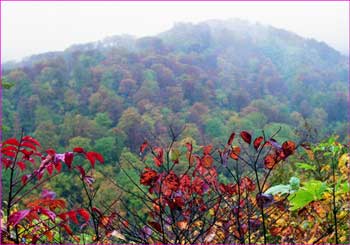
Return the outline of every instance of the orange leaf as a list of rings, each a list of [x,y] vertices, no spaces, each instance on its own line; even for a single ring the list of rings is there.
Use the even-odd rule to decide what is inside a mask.
[[[146,141],[144,141],[142,145],[140,147],[140,154],[142,154],[148,145],[148,142]]]
[[[257,151],[260,145],[263,140],[263,138],[264,137],[260,136],[255,139],[253,144],[256,151]]]
[[[285,156],[285,158],[294,153],[294,152],[296,148],[296,146],[294,142],[292,141],[285,141],[282,145],[282,149]]]
[[[282,228],[280,227],[272,227],[271,229],[270,227],[270,232],[272,236],[276,236],[280,234],[282,230]]]
[[[187,229],[188,225],[188,222],[184,220],[183,221],[179,221],[177,222],[177,226],[178,226],[180,230],[184,230]]]
[[[206,168],[210,168],[212,165],[214,161],[212,157],[213,156],[208,155],[204,155],[206,156],[203,156],[201,160],[202,166]]]
[[[270,154],[266,156],[264,162],[265,167],[268,169],[272,169],[276,163],[276,160],[274,155],[272,154]]]
[[[240,147],[236,146],[235,146],[231,148],[233,149],[232,150],[230,154],[230,157],[235,160],[238,160],[241,149],[240,151]]]
[[[53,232],[49,231],[46,231],[44,234],[47,238],[49,242],[52,242],[53,240],[54,235]]]

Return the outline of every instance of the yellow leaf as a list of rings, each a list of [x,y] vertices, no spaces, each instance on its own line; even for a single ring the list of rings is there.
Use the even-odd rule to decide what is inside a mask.
[[[344,154],[339,158],[338,162],[338,166],[342,174],[347,175],[350,173],[350,168],[349,164],[350,160],[350,154],[346,154],[348,153]]]
[[[341,211],[338,215],[339,220],[340,219],[343,219],[347,214],[347,212],[343,211]]]
[[[331,168],[330,165],[326,165],[322,167],[321,170],[322,171],[328,172],[330,169]]]
[[[307,243],[308,244],[313,244],[316,239],[317,238],[312,237]]]
[[[342,244],[343,243],[347,240],[347,237],[345,236],[343,236],[339,238],[339,240]]]
[[[280,226],[284,226],[286,223],[287,222],[283,219],[278,219],[276,222],[277,225]]]
[[[349,162],[350,158],[350,154],[346,153],[344,154],[340,157],[338,161],[338,165],[339,167],[343,166],[347,166],[345,165]]]
[[[323,195],[324,199],[328,200],[332,198],[332,195],[328,192],[324,192]]]

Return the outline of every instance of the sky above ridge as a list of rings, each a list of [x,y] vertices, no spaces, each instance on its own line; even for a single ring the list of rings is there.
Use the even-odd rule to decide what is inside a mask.
[[[169,29],[177,22],[189,22],[196,23],[211,19],[223,19],[238,18],[252,22],[258,22],[294,32],[304,37],[326,42],[329,45],[347,56],[349,52],[349,2],[345,1],[339,2],[224,2],[39,2],[17,2],[7,1],[1,3],[1,57],[3,62],[20,59],[27,56],[50,51],[58,51],[66,49],[70,45],[100,40],[108,36],[123,34],[128,34],[138,37],[155,35]]]

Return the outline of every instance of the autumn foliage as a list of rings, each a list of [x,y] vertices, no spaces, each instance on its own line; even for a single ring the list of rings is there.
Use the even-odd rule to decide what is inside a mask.
[[[131,166],[139,171],[139,179],[132,178],[122,166],[125,176],[137,188],[138,192],[132,192],[118,184],[118,180],[110,180],[112,185],[116,186],[128,197],[140,200],[144,214],[140,215],[137,211],[127,207],[124,198],[116,196],[114,203],[96,207],[95,197],[99,191],[95,184],[95,162],[103,164],[105,160],[101,154],[77,146],[70,152],[58,153],[53,149],[44,150],[37,140],[29,136],[23,136],[19,139],[11,138],[4,141],[1,147],[3,169],[10,172],[10,184],[8,196],[4,196],[2,223],[2,243],[120,243],[124,242],[177,244],[250,243],[343,243],[347,241],[347,223],[349,213],[344,205],[349,199],[349,155],[345,153],[346,147],[334,141],[313,146],[306,143],[296,143],[288,140],[279,144],[274,138],[263,135],[254,137],[247,131],[230,134],[226,143],[218,147],[212,145],[198,146],[190,142],[177,142],[177,135],[172,135],[171,143],[167,146],[154,146],[146,140],[140,147],[139,158],[142,165],[136,167],[132,161]],[[71,204],[51,190],[44,188],[45,184],[63,173],[79,176],[88,202]],[[311,180],[302,178],[292,177],[287,185],[270,185],[269,178],[277,178],[274,169],[289,168],[294,165],[298,168],[294,171],[315,171],[318,176]],[[316,167],[310,162],[331,160],[333,165],[321,164]],[[311,163],[294,164],[289,158],[307,160]],[[309,172],[308,177],[313,176],[314,172]],[[113,207],[117,202],[118,208]]]

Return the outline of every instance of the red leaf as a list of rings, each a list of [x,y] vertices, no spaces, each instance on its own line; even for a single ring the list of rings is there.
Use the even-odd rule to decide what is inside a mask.
[[[206,168],[210,168],[212,165],[214,161],[215,160],[211,157],[213,156],[207,155],[206,155],[202,157],[201,162],[202,166]]]
[[[140,154],[142,154],[148,145],[148,142],[146,141],[144,141],[142,145],[140,147]]]
[[[77,218],[77,214],[76,211],[70,211],[66,213],[73,222],[77,224],[79,223]]]
[[[203,149],[203,154],[206,155],[210,155],[210,153],[212,149],[212,145],[206,145],[208,146],[204,146]]]
[[[154,157],[154,162],[156,166],[160,167],[162,164],[163,163],[162,160],[161,160],[156,157]]]
[[[234,139],[235,135],[234,131],[230,136],[228,141],[227,144],[230,145],[231,145]]]
[[[85,150],[81,147],[77,147],[73,149],[73,152],[80,153],[85,153]]]
[[[89,221],[90,217],[89,212],[86,210],[82,208],[77,210],[78,214],[82,216],[86,222]]]
[[[24,154],[23,159],[28,160],[29,160],[30,162],[31,156],[34,152],[33,151],[29,151],[25,149],[24,149],[19,150]]]
[[[36,151],[37,149],[35,145],[29,142],[25,141],[24,140],[21,144],[22,147],[27,147],[32,149]]]
[[[64,156],[64,161],[66,165],[67,165],[70,170],[71,168],[71,166],[74,158],[74,154],[71,152],[66,152]]]
[[[54,156],[56,153],[57,152],[53,149],[50,149],[46,150],[46,153],[49,155]]]
[[[96,159],[101,163],[105,162],[104,161],[103,156],[100,154],[96,152],[88,152],[86,153],[86,157],[90,162],[93,169],[95,164]]]
[[[56,215],[62,219],[62,220],[67,221],[68,216],[67,213],[63,213]]]
[[[188,152],[192,152],[193,148],[192,143],[187,142],[186,145]]]
[[[12,145],[19,146],[19,141],[18,143],[17,139],[13,138],[8,138],[10,139],[5,140],[2,145],[6,145],[7,144]]]
[[[17,164],[22,171],[25,170],[26,166],[24,162],[18,161]]]
[[[251,142],[251,138],[252,138],[250,133],[249,133],[246,131],[242,131],[240,134],[241,138],[247,143],[250,144]]]
[[[48,217],[53,221],[55,220],[56,216],[57,215],[53,212],[49,210],[44,208],[40,208],[40,210],[42,214],[47,216]]]
[[[2,154],[6,155],[6,156],[14,158],[16,155],[16,153],[12,151],[2,151]]]
[[[31,175],[24,175],[21,177],[21,181],[24,186],[27,182],[30,176]]]
[[[5,168],[7,168],[11,166],[12,162],[12,160],[8,158],[2,158],[2,163],[4,164]]]
[[[50,176],[51,174],[52,176],[53,170],[53,164],[51,163],[47,165],[46,168]]]
[[[94,168],[95,162],[95,158],[93,152],[87,152],[86,154],[86,158],[89,160],[92,167],[93,168]]]
[[[39,142],[37,140],[30,136],[24,136],[22,139],[22,140],[30,142],[38,146],[41,146]]]
[[[13,151],[17,152],[18,148],[12,145],[9,145],[1,149],[2,153],[4,151]]]
[[[69,225],[65,224],[62,224],[62,226],[69,235],[73,235],[73,233]]]
[[[149,186],[153,185],[153,184],[158,178],[158,174],[155,170],[146,167],[140,177],[140,184],[148,186],[149,184]]]
[[[14,213],[10,215],[8,221],[9,225],[11,225],[15,226],[22,220],[30,213],[30,210],[28,209],[24,210],[22,210]]]
[[[152,227],[159,232],[163,232],[162,231],[160,224],[156,222],[150,221],[147,223]]]
[[[79,171],[83,179],[86,175],[86,173],[83,167],[81,166],[76,166],[76,167]]]
[[[231,150],[230,156],[232,159],[237,160],[239,159],[239,155],[241,150],[240,147],[236,146],[232,147],[232,152]]]
[[[62,165],[60,161],[58,161],[58,163],[57,161],[55,165],[54,165],[56,170],[58,171],[56,172],[61,172]]]
[[[241,179],[240,186],[241,188],[251,192],[254,191],[256,186],[255,185],[253,181],[248,177],[245,177]]]
[[[260,145],[263,140],[263,138],[264,137],[260,136],[255,139],[253,144],[256,151],[257,151]]]
[[[95,157],[101,164],[104,163],[104,159],[102,155],[100,153],[94,152]]]
[[[38,172],[36,176],[38,180],[42,180],[41,179],[43,176],[43,172],[41,171],[42,172]]]

